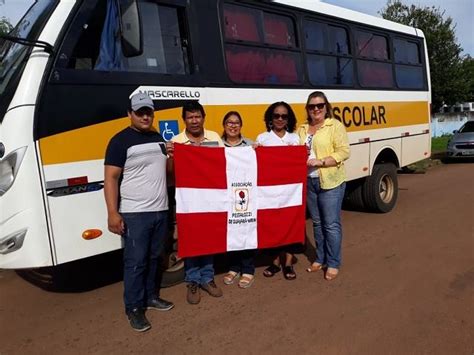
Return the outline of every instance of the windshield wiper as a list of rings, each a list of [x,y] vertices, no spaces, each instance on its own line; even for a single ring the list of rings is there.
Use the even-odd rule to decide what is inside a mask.
[[[0,35],[0,38],[3,39],[28,46],[33,47],[37,47],[41,48],[46,52],[52,55],[54,51],[54,47],[50,44],[46,42],[38,40],[31,40],[23,38],[6,35]]]

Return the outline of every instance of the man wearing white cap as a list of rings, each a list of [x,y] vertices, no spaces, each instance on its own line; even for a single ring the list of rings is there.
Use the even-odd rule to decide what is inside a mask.
[[[137,93],[131,97],[128,113],[131,125],[115,135],[110,141],[105,155],[104,189],[108,215],[108,227],[110,231],[123,237],[124,253],[124,295],[125,311],[133,329],[137,331],[145,331],[152,328],[145,315],[145,309],[167,311],[174,307],[172,303],[159,298],[156,291],[156,275],[159,257],[163,249],[167,236],[168,202],[166,176],[167,154],[165,141],[153,127],[154,105],[150,97],[143,93]]]

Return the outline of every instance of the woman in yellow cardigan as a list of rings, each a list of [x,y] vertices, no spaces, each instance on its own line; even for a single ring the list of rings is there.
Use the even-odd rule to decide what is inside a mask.
[[[350,152],[348,137],[344,125],[332,116],[332,107],[324,93],[317,91],[309,95],[306,106],[307,116],[307,123],[298,128],[298,133],[301,144],[305,144],[308,150],[308,162],[307,206],[313,223],[313,228],[316,245],[316,259],[306,271],[311,272],[316,272],[327,266],[325,280],[332,280],[338,276],[341,260],[341,245],[342,239],[341,216],[341,208],[345,190],[345,182],[346,178],[343,161],[349,158]]]

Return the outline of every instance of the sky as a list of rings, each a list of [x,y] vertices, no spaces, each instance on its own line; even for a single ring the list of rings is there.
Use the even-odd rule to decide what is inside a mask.
[[[433,6],[438,7],[442,10],[445,10],[445,17],[450,16],[456,25],[456,35],[458,42],[464,50],[463,54],[468,54],[474,58],[474,0],[401,0],[408,5],[414,4],[420,6]],[[329,3],[376,16],[381,16],[376,13],[386,6],[387,0],[320,0]],[[0,18],[4,16],[10,19],[12,23],[16,23],[31,4],[33,0],[0,0]]]

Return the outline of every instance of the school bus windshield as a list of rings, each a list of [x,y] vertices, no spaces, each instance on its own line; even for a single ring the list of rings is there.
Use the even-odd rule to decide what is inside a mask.
[[[30,47],[20,43],[0,37],[1,38],[0,47],[0,123],[3,119],[3,115],[6,110],[15,90],[17,80],[23,71],[27,56]],[[35,40],[42,25],[47,18],[57,2],[53,0],[47,1],[36,1],[28,10],[12,31],[7,35],[11,37]]]

